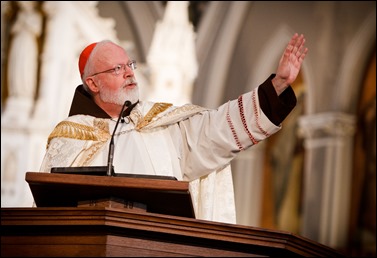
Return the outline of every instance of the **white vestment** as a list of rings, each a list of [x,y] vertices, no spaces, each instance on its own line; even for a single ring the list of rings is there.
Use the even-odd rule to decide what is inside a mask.
[[[242,95],[237,99],[227,102],[215,110],[206,109],[193,105],[185,105],[181,107],[177,107],[163,103],[139,102],[132,110],[125,123],[120,123],[115,134],[114,141],[115,146],[113,164],[116,173],[129,173],[173,176],[180,180],[189,181],[191,194],[196,218],[200,219],[230,223],[236,223],[236,218],[233,185],[230,163],[237,153],[257,143],[282,128],[273,124],[265,115],[259,106],[258,93],[258,87],[252,91]],[[85,115],[74,115],[59,123],[50,136],[46,154],[41,167],[40,172],[50,172],[51,167],[86,166],[106,166],[108,160],[109,142],[116,123],[114,119],[106,119]]]

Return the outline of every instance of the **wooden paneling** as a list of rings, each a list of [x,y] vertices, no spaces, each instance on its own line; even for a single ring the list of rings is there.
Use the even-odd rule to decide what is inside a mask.
[[[305,238],[286,232],[207,221],[175,216],[133,211],[128,209],[99,207],[65,207],[57,208],[48,207],[44,208],[1,208],[1,256],[14,257],[48,256],[53,257],[80,257],[87,256],[96,257],[129,256],[229,256],[282,256],[286,255],[292,257],[341,257],[342,254],[330,248]]]

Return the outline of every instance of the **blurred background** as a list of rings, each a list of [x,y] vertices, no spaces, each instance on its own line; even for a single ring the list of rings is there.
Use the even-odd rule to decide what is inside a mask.
[[[130,56],[138,61],[136,73],[143,100],[170,102],[178,106],[188,102],[206,107],[214,108],[256,87],[274,73],[284,48],[294,33],[304,34],[309,51],[298,78],[293,86],[299,104],[283,123],[283,129],[267,140],[241,153],[232,163],[237,213],[237,224],[288,231],[337,249],[355,257],[376,257],[376,1],[370,1],[154,1],[1,1],[1,207],[32,207],[33,198],[25,178],[25,173],[38,171],[43,158],[48,136],[56,124],[67,116],[75,88],[81,83],[78,70],[78,56],[84,47],[95,41],[110,39],[126,48]]]

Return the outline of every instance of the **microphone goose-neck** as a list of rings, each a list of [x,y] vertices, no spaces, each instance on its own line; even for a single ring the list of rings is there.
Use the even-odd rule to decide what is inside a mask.
[[[114,136],[117,128],[120,121],[123,117],[123,113],[126,106],[127,106],[127,109],[132,103],[128,100],[126,100],[123,105],[121,111],[119,115],[113,131],[109,145],[108,161],[107,168],[107,173],[106,171],[107,176],[112,176],[114,171],[113,170],[113,165],[114,147]]]

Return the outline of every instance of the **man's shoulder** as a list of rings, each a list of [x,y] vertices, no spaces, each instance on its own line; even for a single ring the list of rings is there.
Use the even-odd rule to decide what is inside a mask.
[[[195,109],[196,110],[200,109],[201,110],[205,110],[205,108],[198,106],[194,104],[189,103],[179,106],[175,105],[171,103],[165,102],[142,101],[141,101],[139,103],[140,106],[139,107],[143,112],[144,114],[149,112],[151,109],[156,108],[162,109],[165,111],[162,113],[168,113],[174,110],[191,110]]]
[[[138,130],[142,129],[144,130],[161,126],[165,126],[171,124],[176,123],[190,116],[194,115],[208,109],[195,105],[191,104],[187,104],[180,106],[175,106],[170,103],[158,102],[150,102],[145,104],[141,103],[141,105],[146,105],[143,108],[144,121],[138,125]]]
[[[82,130],[89,131],[99,130],[107,132],[109,131],[109,119],[103,118],[97,118],[93,116],[87,115],[76,115],[68,117],[60,122],[56,125],[55,130],[58,130],[62,128],[73,128]]]
[[[55,138],[67,138],[81,140],[106,141],[110,136],[109,130],[108,119],[95,118],[95,117],[87,115],[75,115],[67,118],[58,123],[50,134],[48,138],[48,146],[51,140]]]
[[[62,122],[70,122],[85,125],[93,125],[94,120],[96,119],[97,120],[102,118],[97,118],[93,116],[87,115],[83,115],[79,114],[81,115],[76,115],[70,116],[63,120]]]
[[[142,112],[144,114],[148,113],[152,108],[156,108],[157,106],[164,107],[172,108],[174,107],[172,103],[163,102],[145,101],[140,101],[139,104],[139,108]]]

